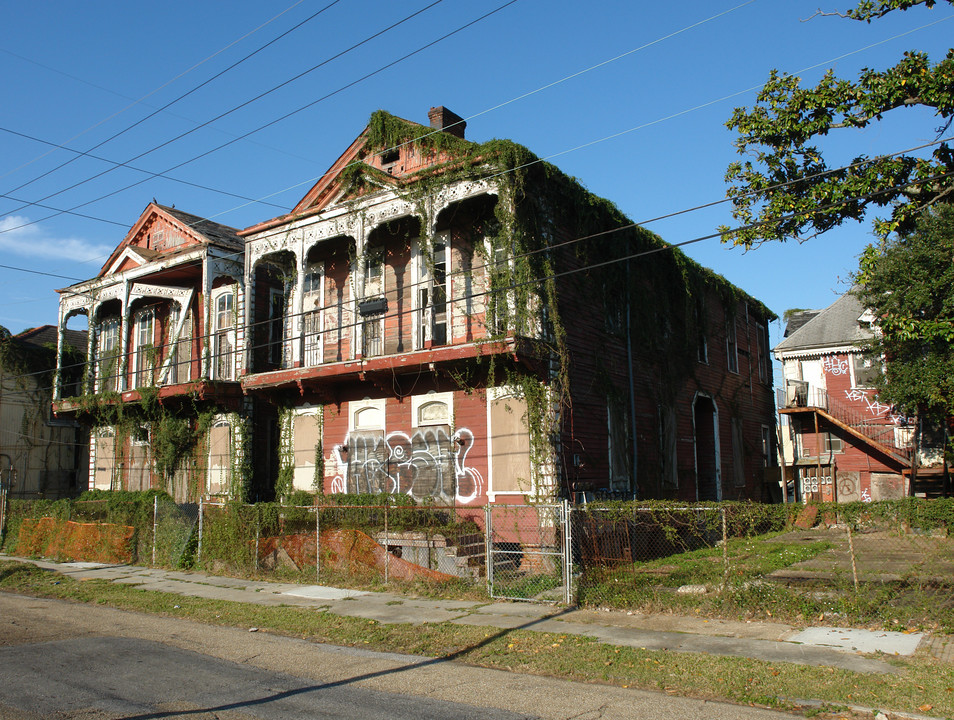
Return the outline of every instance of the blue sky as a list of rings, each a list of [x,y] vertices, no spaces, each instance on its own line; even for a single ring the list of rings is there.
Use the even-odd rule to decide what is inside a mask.
[[[883,68],[894,64],[906,49],[924,50],[937,60],[951,44],[954,13],[949,5],[898,13],[870,25],[815,15],[820,0],[687,0],[681,3],[543,0],[485,0],[340,0],[210,3],[60,2],[8,4],[0,47],[0,70],[6,86],[0,113],[0,264],[80,279],[92,277],[151,199],[240,228],[280,214],[298,200],[362,129],[376,108],[426,124],[428,107],[442,104],[468,119],[468,139],[511,138],[550,160],[594,192],[610,199],[637,222],[723,199],[725,166],[737,158],[725,122],[735,106],[751,104],[772,67],[797,74],[813,84],[829,66],[845,77],[856,77],[860,67]],[[686,247],[689,255],[720,273],[780,314],[789,307],[824,308],[840,293],[870,235],[870,223],[840,229],[805,243],[770,243],[747,252],[709,240]],[[72,280],[0,268],[0,324],[14,332],[57,321],[57,289]],[[833,162],[899,150],[932,140],[938,122],[922,111],[906,110],[861,133],[825,141]],[[732,222],[727,204],[646,225],[672,243],[691,240]],[[209,79],[327,6],[326,10],[238,66]],[[108,162],[44,145],[43,140],[135,167],[109,170]],[[240,137],[310,103],[310,107],[236,142]],[[254,102],[247,102],[319,64],[323,65]],[[830,0],[823,10],[846,10],[851,0]],[[185,98],[148,117],[185,93],[208,81]],[[213,118],[244,103],[248,104],[211,123]],[[382,32],[418,10],[418,16]],[[170,170],[171,179],[149,175]]]

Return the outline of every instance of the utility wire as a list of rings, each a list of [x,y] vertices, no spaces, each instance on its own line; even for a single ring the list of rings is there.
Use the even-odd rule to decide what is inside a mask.
[[[171,144],[259,100],[356,49],[434,7],[444,0],[434,0],[430,4],[319,63],[293,77],[246,101],[162,143],[131,158],[120,165],[128,164]],[[239,136],[213,149],[158,173],[152,173],[149,178],[163,176],[172,171],[237,142],[318,102],[315,101],[266,125]],[[116,167],[112,167],[40,199],[42,201],[76,188],[113,171]],[[144,180],[71,208],[75,209],[101,200],[141,184]],[[41,222],[57,215],[53,215],[34,222]],[[11,212],[25,209],[21,207]],[[508,5],[518,0],[511,0]]]
[[[290,6],[264,23],[260,25],[184,71],[180,73],[124,108],[98,122],[69,139],[64,144],[69,143],[75,140],[99,126],[125,112],[135,106],[143,102],[148,98],[217,56],[265,27],[287,13],[305,0],[298,0]],[[49,155],[54,150],[50,150],[34,159],[2,174],[0,179],[27,166]],[[3,51],[30,62],[36,62],[17,55],[5,50]],[[66,74],[69,77],[85,82],[70,75]],[[29,184],[40,178],[38,177],[26,184]],[[175,102],[185,96],[181,96],[172,102]],[[45,68],[47,67],[39,63],[35,63]],[[50,173],[45,173],[42,177]],[[17,188],[10,192],[15,192]],[[100,146],[96,145],[93,149]],[[54,72],[60,72],[55,69]]]
[[[0,126],[1,131],[42,144],[49,145],[73,153],[75,159],[82,156],[97,160],[115,166],[113,168],[124,167],[153,177],[157,176],[150,171],[125,163],[111,160],[101,156],[95,155],[88,151],[80,151],[61,145],[21,132]],[[247,201],[251,203],[260,203],[284,210],[285,206],[251,198],[216,188],[178,178],[162,175],[163,178],[177,183]],[[47,207],[39,203],[20,200],[24,205],[5,214],[10,215],[27,207],[34,206]],[[12,198],[10,194],[0,194],[0,197]],[[26,184],[9,192],[11,193],[25,186]],[[66,213],[70,211],[63,210],[59,212]]]
[[[545,158],[541,158],[514,169],[522,169],[534,164],[545,161],[564,154],[596,144],[651,125],[660,123],[664,121],[725,100],[758,89],[758,85],[722,97],[696,106],[644,124],[583,144],[573,148],[549,155]],[[871,44],[828,60],[820,62],[797,71],[796,74],[800,74],[819,67],[830,64],[844,58],[902,37],[912,33],[951,19],[949,16],[918,27]],[[903,151],[879,156],[869,161],[864,161],[850,165],[834,170],[828,170],[818,175],[839,171],[848,169],[885,158],[912,152],[952,139],[953,138],[947,138],[930,143],[928,143]],[[608,60],[585,70],[566,77],[560,80],[542,87],[536,90],[508,101],[499,105],[471,116],[468,119],[484,114],[497,107],[501,107],[523,97],[530,95],[569,79],[588,71],[602,66],[613,60]],[[721,200],[707,203],[689,209],[678,211],[650,220],[644,221],[638,224],[647,224],[656,220],[666,218],[672,217],[699,209],[710,207],[726,202],[735,198],[726,198]],[[311,183],[323,176],[319,176],[319,178],[312,178],[284,189],[268,195],[255,201],[258,202],[298,187],[304,184]],[[440,131],[430,131],[413,140],[407,142],[413,142],[421,140]],[[246,205],[241,205],[205,219],[209,220],[219,215],[229,213]],[[782,183],[775,186],[763,189],[762,191],[771,190],[786,185]],[[17,229],[22,226],[0,230],[1,233]],[[809,176],[798,181],[803,181],[817,176]],[[630,53],[625,53],[614,59],[625,56],[635,51],[630,51]],[[397,148],[389,148],[380,152],[386,152]],[[510,171],[502,171],[496,175],[501,175]],[[706,22],[720,15],[717,15],[702,22]],[[733,10],[742,7],[747,3],[732,9]],[[9,268],[27,271],[26,269],[18,268]],[[701,23],[697,23],[689,27],[694,27]],[[42,222],[42,219],[34,222]],[[746,195],[741,195],[737,197],[743,197]]]
[[[556,272],[518,282],[487,289],[481,292],[472,292],[444,300],[451,305],[493,295],[506,297],[509,292],[522,288],[640,258],[746,230],[753,229],[839,207],[856,200],[873,198],[885,192],[954,176],[954,170],[945,173],[902,183],[890,188],[882,188],[867,194],[850,197],[819,206],[809,211],[800,211],[772,217],[726,230],[699,236],[676,243],[661,242],[659,246],[598,262],[589,263],[560,272]],[[585,236],[577,237],[559,244],[516,255],[515,259],[541,252],[548,252],[578,242],[634,228],[638,225],[634,223]],[[289,320],[339,307],[338,302],[314,308],[302,313],[285,313],[281,319],[283,324]],[[316,331],[312,336],[355,329],[367,321],[363,318],[353,322],[340,325],[332,330]],[[374,321],[419,313],[422,308],[413,308],[375,316]],[[272,325],[277,319],[269,318],[254,322],[242,327],[247,334],[260,327]],[[206,341],[221,333],[221,329],[215,331],[182,339],[178,342]],[[308,333],[296,336],[284,337],[280,342],[283,348],[290,342],[297,342],[299,338],[308,338]],[[249,352],[273,346],[274,342],[269,341],[258,345],[250,343],[248,347]],[[16,379],[46,374],[52,370],[44,370],[10,377]],[[85,367],[92,361],[87,360],[82,362],[60,367],[61,370]],[[175,342],[151,345],[155,349],[171,347]],[[476,270],[485,269],[492,263],[486,263],[467,272],[471,274]],[[466,275],[465,271],[458,271],[447,275]],[[357,297],[349,299],[349,304],[357,301]],[[227,330],[235,331],[239,328],[233,326]],[[159,305],[152,302],[148,307]],[[352,310],[348,310],[349,314],[356,313]],[[235,354],[244,351],[234,350]],[[114,355],[119,358],[120,351]],[[505,262],[509,264],[510,257]]]

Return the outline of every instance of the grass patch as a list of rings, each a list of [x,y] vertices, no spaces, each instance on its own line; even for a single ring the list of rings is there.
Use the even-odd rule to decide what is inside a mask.
[[[851,576],[828,559],[844,548],[824,535],[810,542],[793,542],[790,536],[773,533],[755,537],[731,539],[726,547],[705,547],[645,562],[588,569],[579,579],[578,598],[582,605],[656,613],[701,614],[711,618],[776,620],[797,624],[820,621],[836,622],[840,625],[889,629],[903,628],[954,632],[954,588],[950,584],[927,581],[914,575],[895,581],[863,581],[856,591]],[[800,564],[810,564],[824,568],[820,578],[791,585],[765,578],[777,570],[796,567]],[[680,594],[676,590],[684,585],[706,586],[706,594]]]
[[[921,713],[928,704],[933,715],[954,716],[954,668],[931,658],[920,657],[898,661],[899,675],[862,674],[841,670],[709,655],[644,650],[603,644],[586,637],[519,630],[502,630],[445,623],[416,625],[404,624],[385,625],[364,619],[345,617],[314,609],[261,606],[169,594],[96,580],[81,582],[23,563],[0,561],[0,590],[102,605],[225,626],[248,627],[312,641],[459,660],[488,667],[575,680],[662,691],[675,694],[794,709],[784,698],[812,697],[832,705],[854,704]]]

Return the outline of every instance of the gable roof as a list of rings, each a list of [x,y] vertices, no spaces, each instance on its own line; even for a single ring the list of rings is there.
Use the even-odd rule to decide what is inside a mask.
[[[148,262],[163,256],[171,256],[183,251],[177,248],[166,252],[161,252],[133,245],[145,226],[157,217],[161,217],[189,236],[198,244],[220,247],[229,251],[240,251],[244,249],[244,240],[238,236],[237,229],[170,207],[150,202],[122,241],[113,251],[99,272],[97,277],[102,277],[115,269],[119,260],[125,254],[128,259],[133,255]]]
[[[859,344],[872,338],[873,332],[868,325],[859,321],[865,310],[861,303],[851,290],[841,296],[833,303],[799,327],[774,347],[776,353],[832,348],[839,348]]]

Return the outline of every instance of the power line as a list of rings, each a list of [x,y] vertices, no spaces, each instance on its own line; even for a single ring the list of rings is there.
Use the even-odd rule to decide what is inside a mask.
[[[867,194],[846,198],[824,205],[820,205],[809,211],[795,212],[758,221],[724,231],[707,234],[676,243],[660,242],[659,246],[598,262],[591,263],[559,272],[550,273],[546,275],[478,292],[474,292],[446,299],[446,303],[451,305],[493,295],[506,297],[508,293],[523,287],[541,284],[552,280],[617,264],[701,242],[748,229],[752,229],[838,207],[859,199],[868,199],[878,196],[886,190],[898,189],[954,176],[954,171],[900,184],[893,188],[882,188]],[[571,244],[638,227],[637,222],[592,234],[571,239],[562,243],[541,248],[514,256],[515,259],[539,253],[547,253]],[[340,304],[334,303],[300,313],[285,313],[281,319],[283,324],[289,320],[303,317],[312,313],[322,313],[327,310],[337,308]],[[418,314],[422,308],[412,308],[375,317],[375,320]],[[269,318],[241,326],[247,334],[262,326],[268,326],[275,322],[275,318]],[[183,342],[207,341],[223,331],[221,329],[199,335],[195,335],[178,341]],[[334,331],[353,330],[365,323],[364,318],[352,322],[337,326]],[[308,333],[295,337],[284,337],[280,342],[283,351],[288,343],[307,339]],[[100,360],[87,360],[83,362],[60,367],[61,370],[85,367]],[[276,344],[270,341],[259,345],[249,343],[246,349],[250,352],[272,346]],[[490,262],[468,271],[459,271],[447,274],[448,278],[469,273],[488,267]],[[46,370],[33,373],[27,373],[12,377],[17,379],[46,374],[52,371]],[[151,345],[154,349],[169,348],[176,344],[175,342]],[[331,331],[317,331],[311,335],[318,336]],[[348,300],[349,304],[357,302],[357,296]],[[237,326],[228,329],[238,331]],[[245,374],[258,374],[253,371]],[[245,351],[236,349],[236,353]],[[413,284],[421,285],[424,281]],[[115,357],[121,356],[117,351]],[[149,306],[157,306],[156,302]],[[127,367],[126,374],[131,371]],[[348,310],[349,314],[355,311]],[[317,365],[327,364],[322,362]]]
[[[726,100],[759,88],[753,87],[744,90],[738,91],[729,95],[724,96],[716,100],[713,100],[662,118],[610,135],[557,153],[536,160],[514,169],[522,169],[534,164],[547,161],[549,159],[580,149],[635,131],[651,125],[660,123],[673,118]],[[821,66],[830,64],[836,61],[871,48],[891,41],[950,19],[949,16],[904,32],[874,43],[872,43],[856,50],[840,55],[836,57],[807,67],[795,72],[802,73]],[[619,58],[630,54],[636,50],[633,50],[606,61],[590,67],[583,71],[575,73],[555,82],[549,84],[511,100],[470,116],[468,119],[481,115],[514,101],[535,93],[564,81],[578,76],[581,74],[602,66]],[[931,143],[927,143],[907,150],[895,153],[882,155],[869,161],[863,161],[859,163],[855,163],[835,170],[827,170],[823,173],[819,173],[819,175],[852,168],[870,162],[874,162],[880,159],[916,151],[951,139],[950,137],[943,140],[939,140]],[[714,206],[732,200],[729,198],[703,204],[690,209],[673,212],[652,220],[644,221],[639,224],[647,224],[656,220],[675,216],[698,209]],[[306,183],[313,182],[323,176],[319,176],[319,178],[315,178],[296,184],[284,189],[255,200],[255,202],[261,202],[269,197],[286,192],[299,186]],[[721,13],[707,19],[707,20],[696,23],[666,37],[670,37],[675,34],[682,32],[691,27],[695,27],[703,22],[707,22],[726,13]],[[423,139],[441,131],[430,131],[409,142],[414,142]],[[245,206],[246,205],[242,205],[204,219],[209,220],[220,215],[228,213]],[[15,230],[26,225],[22,225],[0,231],[0,233]],[[730,12],[746,5],[750,3],[744,3],[725,12]],[[503,171],[484,179],[492,178],[510,171]],[[771,190],[777,187],[782,187],[784,183],[762,190]],[[42,219],[25,224],[31,225],[49,218],[42,218]],[[637,50],[650,45],[655,44],[658,40],[636,49]],[[806,176],[808,177],[799,179],[800,182],[816,176]],[[221,146],[209,152],[212,152],[225,146]],[[277,122],[285,118],[280,118],[272,122]],[[68,211],[58,211],[61,213],[70,212]],[[10,268],[12,269],[25,270],[20,268]],[[235,257],[240,255],[236,252]],[[746,195],[741,195],[737,197],[743,197]],[[122,189],[124,190],[135,185]],[[386,150],[381,152],[388,152]],[[95,200],[89,202],[95,202]],[[393,150],[394,148],[389,148]]]
[[[270,19],[184,71],[180,73],[124,108],[98,122],[66,141],[67,144],[141,103],[151,96],[243,40],[249,37],[290,11],[305,0],[298,0],[290,6]],[[34,159],[0,175],[0,179],[25,167],[50,154],[51,150]],[[29,59],[4,50],[7,53],[28,61],[55,72],[60,72]],[[67,74],[62,73],[70,77],[84,83],[85,81]],[[40,178],[35,178],[31,183]]]
[[[74,160],[78,157],[88,157],[114,166],[114,168],[123,167],[154,177],[156,176],[150,171],[125,163],[111,160],[101,156],[95,155],[88,151],[81,151],[21,132],[0,126],[1,131],[26,139],[67,151],[74,154]],[[285,206],[251,198],[216,188],[178,178],[162,175],[163,178],[177,183],[255,203],[260,203],[284,210]],[[5,214],[10,215],[29,206],[49,207],[36,202],[17,200],[25,204],[18,208]],[[0,197],[14,199],[9,193],[0,195]],[[9,192],[12,193],[30,183],[27,183]],[[61,213],[68,213],[64,209]],[[98,147],[108,141],[104,141]],[[92,219],[99,219],[88,216]],[[52,197],[56,194],[48,196]]]
[[[326,59],[314,66],[254,97],[166,141],[127,160],[123,165],[130,163],[171,144],[261,99],[380,36],[434,7],[444,0],[433,0],[430,4],[342,51]],[[158,173],[152,173],[149,178],[163,176],[172,171],[241,140],[314,104],[313,102],[268,124],[241,135],[213,149]],[[111,172],[114,167],[96,174],[40,199],[41,202],[80,186]],[[72,208],[82,207],[106,198],[141,184],[141,181]],[[41,222],[56,216],[52,215],[33,222]],[[518,0],[511,0],[508,5]],[[22,207],[12,212],[20,211]]]

